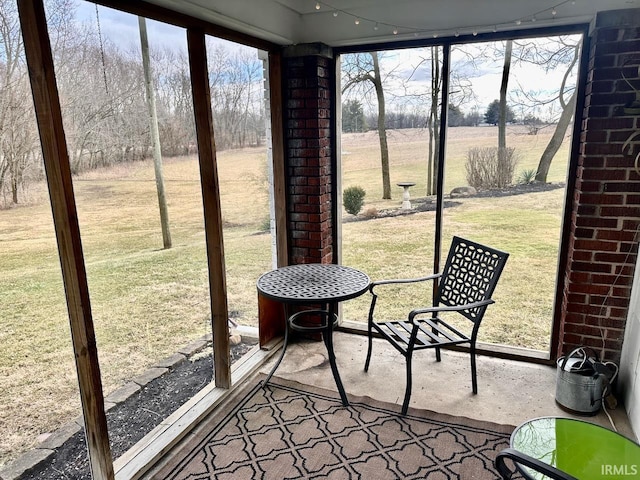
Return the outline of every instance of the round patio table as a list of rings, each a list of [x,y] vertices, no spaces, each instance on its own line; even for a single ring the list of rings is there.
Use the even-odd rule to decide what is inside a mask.
[[[640,478],[640,445],[617,433],[598,425],[575,419],[554,417],[542,417],[525,422],[514,430],[511,437],[511,447],[516,450],[574,477],[579,480],[599,480],[617,478]],[[516,462],[516,466],[525,478],[538,480],[550,478],[541,473]]]
[[[370,280],[366,274],[354,268],[332,264],[300,264],[278,268],[264,274],[257,280],[257,289],[263,296],[282,303],[285,310],[285,330],[283,348],[277,361],[263,383],[266,385],[282,361],[288,344],[290,330],[302,332],[321,332],[328,353],[331,369],[344,406],[348,405],[347,397],[338,372],[333,345],[333,330],[337,322],[337,303],[360,296],[369,288]],[[303,310],[289,315],[289,305],[320,305],[320,308]],[[313,324],[304,320],[310,316],[319,317],[320,321]]]

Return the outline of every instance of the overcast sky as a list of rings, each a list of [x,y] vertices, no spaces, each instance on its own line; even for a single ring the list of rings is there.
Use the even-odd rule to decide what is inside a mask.
[[[77,19],[82,22],[87,22],[97,30],[97,21],[99,17],[100,31],[103,37],[116,45],[128,48],[132,46],[139,48],[140,40],[138,22],[138,17],[127,13],[101,6],[97,6],[98,14],[96,14],[96,4],[83,0],[78,0]],[[151,48],[159,46],[165,46],[187,50],[186,29],[148,19],[146,20],[148,37]],[[218,39],[216,41],[235,48],[249,48]]]
[[[97,21],[99,16],[100,30],[104,41],[108,41],[126,49],[139,48],[140,41],[137,16],[100,6],[96,16],[96,5],[83,0],[78,0],[77,20],[89,23],[97,32]],[[479,59],[470,66],[468,62],[461,62],[463,56],[460,52],[460,48],[473,48],[469,46],[460,47],[452,52],[452,69],[464,68],[463,76],[467,77],[473,86],[475,98],[461,107],[466,114],[475,108],[483,114],[489,103],[498,98],[502,71],[502,59],[492,61]],[[382,54],[381,61],[384,70],[394,70],[397,75],[409,76],[413,71],[413,76],[410,84],[412,89],[426,93],[430,90],[430,72],[429,61],[423,67],[415,70],[420,63],[421,57],[425,57],[425,49],[405,49]],[[564,72],[562,68],[546,72],[540,67],[532,65],[519,65],[513,64],[509,84],[510,89],[522,88],[526,91],[554,90],[560,83]],[[186,31],[181,28],[147,19],[147,30],[151,48],[166,46],[186,50]],[[389,82],[388,89],[395,89],[396,94],[400,94],[400,83],[396,80]],[[249,48],[221,40],[215,39],[231,48]],[[393,93],[388,98],[393,105]],[[540,116],[544,116],[546,112],[540,112]]]

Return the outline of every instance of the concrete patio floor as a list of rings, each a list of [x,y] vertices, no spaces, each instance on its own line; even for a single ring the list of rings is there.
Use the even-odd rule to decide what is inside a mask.
[[[575,416],[561,409],[555,401],[556,371],[554,367],[482,356],[477,357],[478,395],[472,395],[469,355],[461,352],[443,350],[441,362],[435,362],[435,351],[422,351],[414,354],[413,371],[413,390],[410,406],[455,415],[516,426],[529,419],[544,416],[561,416],[577,418],[612,428],[609,420],[602,409],[596,416]],[[333,338],[338,367],[347,394],[371,397],[381,401],[402,404],[405,385],[405,359],[384,340],[375,339],[369,372],[364,372],[367,344],[366,336],[337,332]],[[299,340],[290,344],[275,376],[335,391],[338,398],[337,389],[330,368],[324,342]],[[618,432],[636,441],[623,406],[619,405],[609,412]],[[268,374],[277,354],[259,370]]]
[[[561,409],[555,402],[556,371],[554,367],[501,359],[482,355],[477,358],[478,380],[478,395],[472,395],[468,353],[443,350],[441,362],[435,362],[435,352],[427,351],[418,352],[413,359],[413,391],[410,406],[452,415],[516,426],[530,419],[545,416],[560,416],[580,419],[613,429],[603,409],[596,416],[575,416]],[[403,357],[383,340],[375,339],[369,373],[363,370],[367,346],[367,336],[341,332],[335,332],[334,343],[339,371],[347,394],[375,399],[400,405],[403,399],[405,384],[405,365]],[[323,342],[295,338],[290,344],[282,362],[274,376],[333,391],[339,397]],[[277,359],[280,351],[265,352],[256,346],[254,352],[245,356],[246,380],[259,373],[267,374]],[[179,446],[206,423],[199,421],[185,438],[169,445],[152,447],[161,458],[140,478],[155,479],[157,470],[176,453]],[[608,410],[618,432],[637,442],[623,406]],[[123,470],[137,471],[147,454],[133,456]],[[238,401],[237,393],[233,392],[216,405],[220,406]],[[186,417],[194,415],[192,406],[185,405]],[[217,408],[208,411],[207,417],[216,418]],[[116,478],[131,478],[125,473]],[[256,366],[270,354],[270,359]]]

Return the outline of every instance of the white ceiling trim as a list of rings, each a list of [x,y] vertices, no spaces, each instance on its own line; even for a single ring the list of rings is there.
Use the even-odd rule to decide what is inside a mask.
[[[282,45],[320,42],[332,46],[345,46],[449,36],[487,33],[494,31],[508,31],[583,23],[589,23],[598,11],[640,7],[640,0],[269,0],[148,0],[153,3],[247,34]],[[355,25],[356,18],[360,19],[359,25]]]

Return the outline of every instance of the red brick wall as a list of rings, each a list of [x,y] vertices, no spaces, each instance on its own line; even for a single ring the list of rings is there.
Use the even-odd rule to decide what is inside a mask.
[[[623,107],[635,98],[633,90],[623,79],[621,72],[626,61],[635,66],[624,68],[627,75],[636,75],[640,59],[640,9],[600,12],[592,26],[590,37],[590,54],[577,176],[572,217],[571,234],[561,329],[560,350],[565,353],[576,345],[592,346],[604,359],[619,362],[638,247],[636,232],[640,223],[640,177],[633,167],[635,155],[640,151],[640,142],[635,141],[632,154],[622,150],[625,140],[640,129],[640,116],[626,113]]]
[[[288,188],[287,196],[289,243],[290,247],[289,258],[290,264],[309,263],[331,263],[333,259],[333,241],[332,190],[335,183],[332,175],[331,108],[332,85],[335,77],[335,61],[322,54],[325,49],[320,46],[310,54],[309,49],[314,50],[314,46],[303,46],[302,48],[290,47],[284,55],[286,143],[285,153],[287,166]]]

